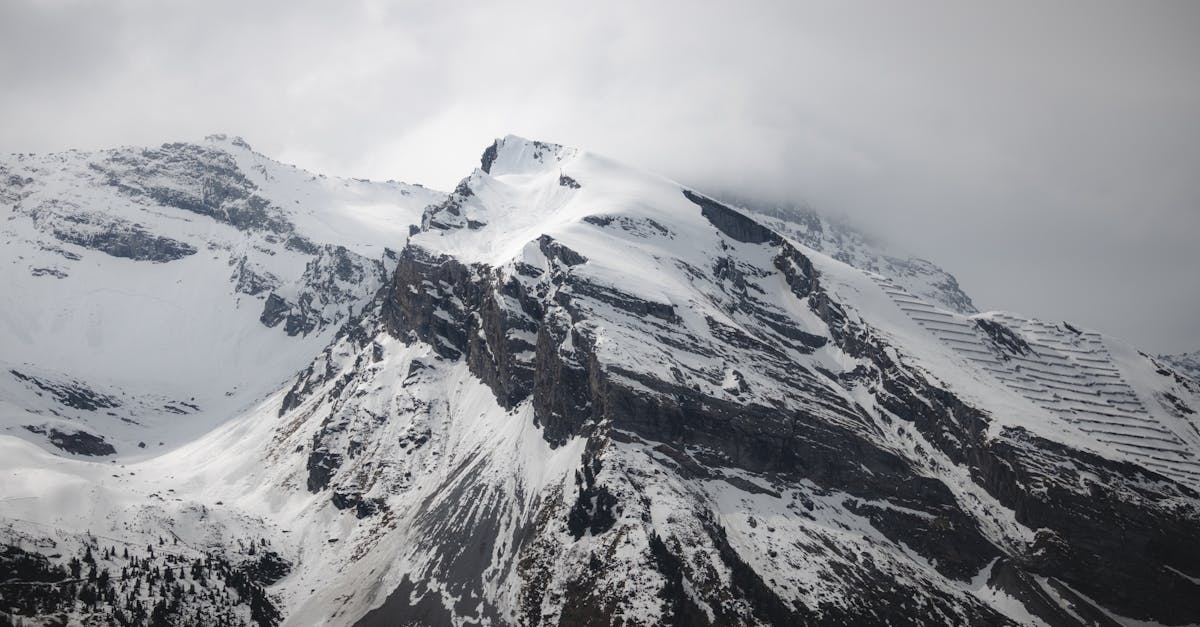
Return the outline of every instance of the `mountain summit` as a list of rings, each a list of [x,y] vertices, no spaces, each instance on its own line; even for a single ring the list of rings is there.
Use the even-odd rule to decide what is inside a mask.
[[[1004,312],[978,313],[950,274],[928,263],[891,256],[815,215],[746,209],[582,150],[509,136],[487,147],[477,168],[448,195],[409,185],[328,179],[277,163],[232,140],[86,153],[10,157],[0,163],[0,209],[6,213],[1,446],[2,598],[27,624],[133,622],[314,625],[477,624],[503,625],[1118,624],[1131,621],[1182,624],[1200,621],[1200,384],[1179,369],[1091,329]]]

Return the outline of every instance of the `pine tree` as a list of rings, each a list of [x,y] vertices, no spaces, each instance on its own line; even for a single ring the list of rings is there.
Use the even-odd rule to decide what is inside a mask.
[[[96,590],[90,585],[81,585],[78,596],[79,600],[86,606],[93,606],[97,600]]]
[[[155,605],[151,613],[150,622],[150,627],[171,627],[171,624],[168,610],[165,599],[160,599]]]

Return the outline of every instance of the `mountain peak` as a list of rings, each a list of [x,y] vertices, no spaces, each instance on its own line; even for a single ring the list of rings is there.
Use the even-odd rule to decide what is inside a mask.
[[[546,166],[554,166],[577,154],[578,150],[557,144],[533,140],[510,134],[495,140],[481,155],[481,171],[496,176],[508,174],[533,173],[545,170]]]

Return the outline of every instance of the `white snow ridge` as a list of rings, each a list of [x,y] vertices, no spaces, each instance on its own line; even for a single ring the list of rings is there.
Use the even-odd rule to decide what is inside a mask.
[[[744,209],[582,150],[508,136],[485,149],[480,166],[448,194],[414,185],[328,178],[274,162],[235,137],[213,136],[202,142],[0,159],[0,264],[0,625],[1081,625],[1200,624],[1200,384],[1183,357],[1154,359],[1096,330],[1004,312],[978,312],[952,276],[926,261],[891,256],[852,231],[807,212]]]

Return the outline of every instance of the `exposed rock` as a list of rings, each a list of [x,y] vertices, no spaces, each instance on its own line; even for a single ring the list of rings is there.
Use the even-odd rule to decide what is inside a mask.
[[[991,338],[992,344],[998,349],[997,353],[1007,358],[1007,354],[1026,355],[1033,351],[1025,340],[1008,328],[997,322],[981,318],[975,320],[975,324]]]
[[[344,492],[335,490],[332,495],[331,500],[334,506],[340,510],[353,509],[356,517],[361,519],[378,513],[382,510],[386,508],[383,499],[375,498],[364,498],[360,493],[354,492]]]
[[[115,257],[126,258],[137,261],[149,261],[157,263],[163,263],[184,258],[197,252],[194,246],[165,237],[154,235],[143,230],[139,226],[115,221],[99,230],[60,228],[53,229],[53,234],[61,241],[100,251]]]
[[[309,492],[317,492],[327,488],[336,469],[341,465],[342,455],[331,452],[323,448],[317,448],[315,444],[320,436],[314,437],[314,448],[308,457],[307,464],[308,475],[307,484]]]
[[[582,255],[556,241],[552,238],[546,235],[541,235],[538,240],[539,247],[543,254],[548,258],[560,262],[568,267],[582,264],[588,261]]]
[[[601,465],[598,457],[585,457],[580,470],[576,472],[576,482],[579,487],[579,493],[567,519],[568,530],[575,539],[579,539],[586,533],[594,536],[603,533],[612,527],[617,522],[612,509],[618,504],[616,498],[602,485],[596,485],[595,475]]]
[[[17,371],[13,369],[8,372],[15,378],[51,395],[57,402],[68,407],[86,411],[94,411],[119,407],[121,403],[115,397],[96,392],[79,381],[61,382],[53,381]]]
[[[765,243],[777,244],[781,242],[780,236],[776,233],[749,218],[743,214],[716,201],[688,190],[683,190],[683,195],[700,207],[702,215],[716,227],[731,238],[737,241],[754,244]]]
[[[115,454],[117,450],[103,437],[81,430],[68,433],[52,427],[47,429],[39,426],[29,425],[24,428],[31,432],[46,435],[49,442],[60,449],[75,455],[92,456],[103,456]]]
[[[31,268],[31,274],[34,276],[50,276],[56,278],[67,278],[67,273],[56,268]]]
[[[481,169],[485,172],[489,172],[493,163],[497,157],[500,141],[498,140],[486,148],[481,158]]]
[[[234,288],[237,292],[253,296],[275,289],[280,285],[279,279],[269,272],[257,269],[252,266],[247,257],[243,256],[239,261],[232,277]],[[274,319],[267,315],[266,307],[264,307],[263,317]],[[272,327],[276,324],[268,324],[264,321],[268,327]]]
[[[287,301],[275,293],[271,293],[268,297],[264,304],[263,310],[260,316],[260,320],[266,327],[275,327],[287,317],[292,307]]]
[[[246,177],[229,153],[213,147],[184,143],[169,143],[155,149],[146,149],[137,154],[124,152],[113,154],[106,160],[93,162],[93,169],[105,176],[110,184],[128,196],[201,215],[226,223],[242,231],[261,231],[283,235],[291,234],[295,229],[280,210],[257,193],[257,186]]]

